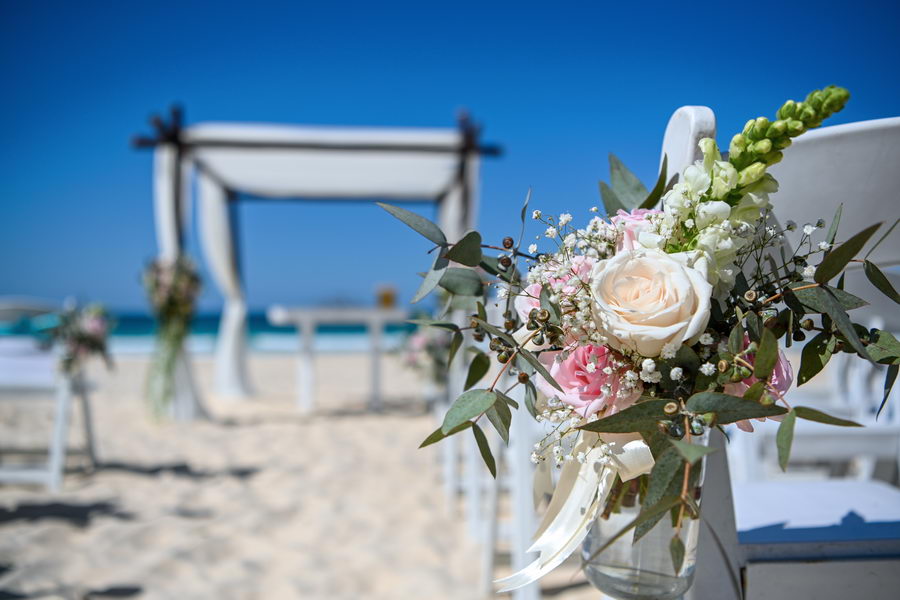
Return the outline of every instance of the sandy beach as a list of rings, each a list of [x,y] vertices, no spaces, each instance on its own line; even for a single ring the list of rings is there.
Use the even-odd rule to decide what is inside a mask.
[[[250,401],[230,402],[206,395],[213,421],[187,424],[153,420],[141,397],[147,358],[120,357],[111,373],[94,363],[89,374],[96,385],[93,402],[101,468],[88,473],[85,458],[72,453],[62,493],[53,496],[38,488],[0,486],[0,598],[66,598],[109,597],[249,599],[477,599],[480,548],[466,533],[460,503],[448,511],[440,484],[437,450],[415,450],[419,442],[435,427],[421,396],[421,382],[392,355],[385,360],[386,411],[378,415],[366,413],[367,367],[365,355],[331,354],[318,357],[317,413],[309,418],[298,415],[293,406],[293,363],[290,355],[256,354],[249,365],[259,394]],[[50,402],[0,402],[0,439],[4,448],[39,449],[49,434]],[[575,566],[560,569],[547,584],[550,597],[572,600],[596,598],[598,593],[584,586]],[[194,361],[201,388],[211,390],[212,362],[208,356]],[[81,447],[80,415],[76,409],[69,447]]]

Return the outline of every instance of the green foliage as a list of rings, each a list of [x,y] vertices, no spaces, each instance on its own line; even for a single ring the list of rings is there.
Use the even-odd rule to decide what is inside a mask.
[[[827,315],[847,341],[860,356],[869,359],[870,357],[859,336],[837,296],[835,289],[820,285],[802,290],[794,290],[794,294],[805,293],[802,303],[806,306],[812,308],[816,312],[820,312]]]
[[[490,359],[484,352],[477,352],[469,366],[464,388],[466,390],[467,390],[477,383],[483,378],[490,368]]]
[[[442,246],[447,244],[446,237],[439,227],[429,220],[415,213],[399,207],[379,202],[376,204],[420,234],[437,245]]]
[[[492,476],[496,478],[497,474],[495,461],[493,456],[487,439],[484,433],[477,424],[473,424],[472,429],[475,439],[482,457]]]
[[[664,155],[659,175],[655,185],[646,198],[638,208],[643,209],[650,209],[654,208],[661,198],[667,187],[667,181],[666,181],[668,165],[667,156]],[[672,181],[674,183],[674,175]]]
[[[482,251],[481,247],[482,239],[480,234],[476,231],[471,231],[464,236],[461,240],[452,246],[446,254],[446,259],[472,267],[478,266],[482,261]]]
[[[497,396],[492,391],[481,389],[465,391],[453,404],[445,416],[440,430],[446,435],[457,427],[464,424],[464,422],[479,416],[485,412],[495,403]]]
[[[747,419],[775,416],[787,413],[785,408],[774,405],[764,405],[754,401],[718,392],[701,392],[690,397],[686,404],[686,409],[694,413],[703,414],[711,412],[716,414],[716,423],[721,425]]]
[[[450,342],[448,350],[447,366],[449,367],[461,346],[463,342],[463,337],[462,332],[456,331],[453,335]]]
[[[672,538],[670,542],[670,552],[674,571],[677,575],[681,570],[685,555],[685,546],[678,534],[676,533]]]
[[[829,361],[835,350],[837,339],[831,334],[826,332],[822,332],[807,342],[802,351],[801,358],[801,363],[797,378],[798,386],[802,385],[811,379],[821,371]]]
[[[654,518],[658,519],[671,509],[680,504],[680,499],[677,497],[670,497],[643,511],[624,527],[609,539],[589,557],[584,560],[585,564],[592,561],[622,536],[632,529],[644,522]]]
[[[430,434],[419,446],[420,449],[438,442],[450,436],[460,432],[472,426],[472,421],[464,421],[464,422],[445,433],[440,427]]]
[[[655,430],[659,421],[669,419],[663,408],[669,400],[654,399],[641,401],[617,413],[579,427],[579,429],[600,433],[624,433]]]
[[[703,444],[696,444],[683,441],[672,438],[669,438],[669,441],[674,447],[684,460],[691,464],[695,464],[699,460],[705,456],[715,451],[715,449]]]
[[[443,256],[436,254],[432,266],[426,274],[420,286],[412,300],[413,304],[425,298],[435,287],[437,287],[445,275],[449,265],[449,261]]]
[[[889,332],[881,330],[875,330],[871,336],[867,348],[873,361],[883,364],[889,364],[893,365],[900,364],[900,342]]]
[[[512,416],[509,404],[507,402],[508,398],[503,395],[498,393],[498,397],[494,404],[485,412],[486,416],[506,444],[509,442],[509,432]]]
[[[891,391],[900,371],[900,365],[896,364],[889,365],[886,371],[885,383],[883,388],[884,392],[882,401],[876,414],[876,419],[879,417],[890,395]]]
[[[801,406],[796,406],[792,411],[798,417],[803,419],[831,425],[849,427],[863,427],[859,424],[848,420],[838,418],[827,414],[812,408]]]
[[[796,415],[795,411],[793,410],[786,414],[784,418],[780,424],[776,434],[776,442],[779,464],[783,472],[786,470],[789,460],[793,438]]]
[[[778,359],[778,342],[774,334],[768,329],[763,328],[761,340],[754,358],[754,376],[761,380],[765,381],[769,379],[773,371]]]
[[[453,294],[464,296],[481,296],[483,293],[483,283],[477,272],[471,269],[455,267],[449,267],[443,274],[439,281],[438,285]]]
[[[838,275],[863,247],[869,239],[882,224],[878,223],[855,235],[845,242],[828,253],[816,270],[814,280],[819,283],[824,284],[834,277]]]
[[[872,262],[866,260],[864,263],[864,270],[867,277],[873,285],[894,302],[900,304],[900,295],[894,288],[888,279],[880,269]]]
[[[628,212],[637,208],[652,208],[658,202],[666,188],[667,164],[667,157],[664,157],[660,173],[653,190],[648,193],[647,189],[633,173],[615,155],[609,154],[610,172],[610,186],[601,181],[599,187],[602,201],[607,215],[614,215],[620,210]]]

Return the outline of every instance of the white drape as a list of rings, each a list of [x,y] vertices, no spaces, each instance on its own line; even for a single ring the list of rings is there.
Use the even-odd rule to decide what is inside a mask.
[[[178,233],[187,227],[187,220],[189,213],[189,182],[187,161],[180,159],[178,152],[172,145],[165,144],[157,147],[154,153],[154,206],[159,259],[163,261],[173,261],[180,254],[183,241]],[[189,421],[198,418],[206,418],[208,414],[194,384],[190,362],[186,352],[182,351],[177,356],[174,377],[174,395],[170,408],[172,416],[177,420]],[[180,185],[181,199],[180,211],[175,195],[176,185]]]
[[[227,193],[221,184],[202,172],[197,175],[198,210],[201,245],[212,277],[225,299],[215,357],[215,382],[217,393],[227,397],[242,397],[251,393],[246,368],[246,304],[239,277],[233,227]]]

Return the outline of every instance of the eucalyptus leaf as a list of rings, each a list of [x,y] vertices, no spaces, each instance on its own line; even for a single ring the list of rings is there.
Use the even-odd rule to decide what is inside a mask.
[[[447,242],[446,237],[439,227],[429,220],[417,214],[402,208],[393,205],[377,202],[376,204],[420,234],[437,245],[445,246]]]
[[[743,395],[743,399],[750,400],[758,403],[762,396],[765,391],[765,381],[757,381],[750,386],[744,393]]]
[[[656,456],[654,465],[649,476],[646,492],[642,500],[642,506],[641,513],[652,512],[652,508],[668,497],[676,497],[680,496],[685,464],[684,460],[675,448],[670,445],[666,444],[665,449]],[[664,513],[660,513],[643,521],[636,526],[633,543],[638,541],[651,530],[664,515]]]
[[[820,372],[826,366],[833,354],[835,349],[837,340],[831,333],[825,332],[821,332],[807,342],[802,351],[801,356],[801,364],[799,370],[797,379],[798,385],[802,385],[811,379]]]
[[[455,401],[446,414],[440,430],[446,435],[455,428],[461,425],[466,421],[479,416],[490,408],[496,400],[496,396],[492,391],[481,389],[466,391]]]
[[[620,210],[626,210],[625,206],[612,189],[605,183],[601,181],[599,185],[602,200],[606,214],[610,216],[615,215]]]
[[[663,194],[666,188],[666,181],[668,164],[667,155],[664,154],[658,178],[654,187],[650,192],[639,208],[644,209],[653,209],[659,201]]]
[[[670,553],[674,571],[676,575],[680,572],[683,565],[685,554],[685,546],[678,534],[676,533],[672,538],[670,542]]]
[[[692,465],[705,456],[717,450],[704,444],[695,444],[672,438],[668,439],[683,459]]]
[[[761,380],[766,381],[768,380],[778,360],[778,342],[773,333],[769,329],[763,328],[762,335],[754,360],[754,376]]]
[[[746,314],[747,332],[750,340],[754,342],[759,342],[761,338],[763,328],[763,324],[762,320],[756,312],[751,311]]]
[[[690,397],[686,404],[686,410],[700,414],[711,412],[716,413],[716,422],[721,425],[751,418],[769,417],[784,414],[788,411],[784,407],[773,405],[765,405],[747,399],[716,392],[701,392]]]
[[[470,231],[462,239],[451,247],[446,254],[447,259],[458,263],[473,267],[478,266],[482,260],[482,251],[481,247],[482,239],[480,234],[476,231]]]
[[[508,406],[518,410],[519,404],[514,400],[504,393],[496,389],[495,388],[494,393],[498,395],[499,398],[503,399]]]
[[[825,241],[831,246],[834,242],[836,236],[842,213],[843,204],[841,203],[836,210],[836,211],[828,230]]]
[[[418,302],[424,298],[439,284],[446,272],[449,264],[448,260],[439,254],[437,254],[433,262],[431,269],[426,273],[424,278],[412,300],[413,303]]]
[[[745,332],[742,323],[739,321],[732,329],[729,335],[728,342],[728,350],[733,354],[739,354],[744,348],[744,338]]]
[[[555,380],[544,366],[535,355],[521,347],[518,350],[518,354],[531,365],[544,380],[562,393],[564,391],[560,385]]]
[[[452,331],[459,331],[459,326],[452,322],[431,320],[427,319],[411,319],[406,322],[425,327],[433,327],[445,329]]]
[[[863,358],[870,359],[869,355],[862,343],[845,310],[838,301],[834,289],[821,286],[818,286],[799,291],[808,293],[812,300],[803,300],[805,306],[813,305],[816,311],[827,315],[833,320],[834,324],[851,345]],[[793,291],[798,294],[798,289]]]
[[[473,424],[472,429],[475,439],[482,457],[492,476],[496,479],[497,473],[495,460],[493,456],[487,439],[484,433],[477,424]]]
[[[863,247],[869,239],[881,225],[881,223],[877,223],[855,235],[828,253],[816,269],[814,280],[819,283],[824,284],[834,277],[838,275]]]
[[[870,282],[884,294],[896,303],[900,304],[900,294],[894,288],[884,273],[873,263],[867,260],[864,263],[864,270],[866,275]]]
[[[897,218],[888,230],[871,246],[864,257],[866,259],[875,251],[886,238],[890,235],[900,222],[900,218]]]
[[[883,399],[876,414],[876,419],[879,417],[891,393],[894,384],[898,376],[898,372],[900,372],[900,365],[896,364],[888,365],[885,378]]]
[[[807,420],[818,422],[831,425],[849,427],[861,427],[863,426],[855,422],[835,417],[812,408],[801,406],[796,406],[793,410],[797,417]]]
[[[492,325],[485,320],[477,317],[475,320],[484,331],[502,340],[512,347],[517,347],[518,345],[513,337],[493,325]]]
[[[814,291],[818,289],[825,289],[831,292],[838,304],[845,310],[850,310],[866,306],[870,303],[854,295],[836,287],[826,286],[817,286],[804,289],[792,290],[796,297],[804,306],[807,310],[805,312],[813,312],[822,313],[827,312],[825,306],[822,302],[820,292]],[[794,287],[801,287],[808,284],[799,284]]]
[[[448,350],[448,356],[447,363],[448,367],[452,362],[463,342],[463,335],[460,331],[456,331],[453,335],[450,342]]]
[[[535,405],[537,398],[537,394],[535,386],[530,380],[525,385],[524,403],[530,415],[533,417],[537,417],[537,411]]]
[[[466,390],[467,390],[480,381],[487,373],[490,368],[490,359],[485,353],[478,351],[469,366],[464,388]]]
[[[881,330],[876,330],[869,340],[868,351],[873,360],[882,364],[896,364],[900,363],[900,342],[889,332]]]
[[[616,196],[629,211],[640,206],[644,201],[648,195],[648,191],[641,181],[613,154],[609,154],[610,176],[610,182]]]
[[[485,413],[486,416],[505,443],[509,444],[509,430],[512,417],[510,408],[502,394],[498,394],[497,400]]]
[[[451,293],[463,296],[481,296],[483,292],[483,283],[477,272],[471,269],[456,267],[448,267],[437,284]]]
[[[614,414],[583,425],[579,429],[595,432],[618,433],[623,433],[647,431],[656,429],[658,421],[669,419],[663,409],[669,400],[656,399],[642,401]]]
[[[540,295],[539,299],[541,308],[547,310],[550,314],[550,322],[557,325],[560,323],[561,315],[561,311],[559,305],[554,303],[550,300],[550,293],[546,287],[541,287]]]
[[[778,428],[776,435],[776,442],[779,464],[783,472],[786,471],[789,460],[793,438],[796,418],[795,412],[791,409],[784,417]]]
[[[472,426],[472,421],[466,421],[454,428],[447,433],[443,433],[442,428],[437,429],[422,442],[419,447],[420,449],[433,444],[462,431]]]

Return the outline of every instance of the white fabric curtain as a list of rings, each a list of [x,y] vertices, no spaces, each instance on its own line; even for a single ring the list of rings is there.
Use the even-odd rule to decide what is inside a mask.
[[[199,172],[197,179],[199,225],[202,248],[212,277],[225,299],[215,357],[215,385],[218,393],[227,397],[243,397],[251,393],[246,367],[246,304],[240,281],[231,215],[227,193],[222,185],[203,172]]]

